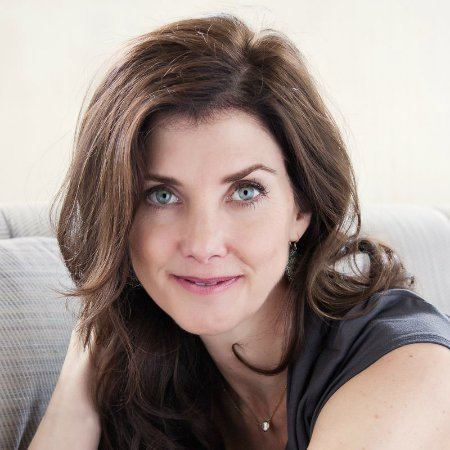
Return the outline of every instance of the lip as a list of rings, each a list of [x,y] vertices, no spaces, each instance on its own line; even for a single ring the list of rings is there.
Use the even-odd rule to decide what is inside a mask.
[[[220,293],[230,288],[236,284],[242,277],[242,275],[237,276],[230,279],[229,277],[226,281],[219,282],[217,285],[205,286],[199,286],[183,278],[174,275],[173,278],[177,283],[188,291],[195,294],[200,295],[212,295]]]
[[[185,279],[192,281],[207,283],[216,282],[220,282],[229,280],[240,276],[241,275],[226,276],[222,277],[206,278],[202,278],[186,276],[187,277],[182,276],[174,275],[175,277]]]

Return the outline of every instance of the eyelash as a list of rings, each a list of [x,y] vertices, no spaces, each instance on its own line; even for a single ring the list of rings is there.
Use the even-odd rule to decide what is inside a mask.
[[[235,184],[236,188],[235,190],[239,189],[243,187],[250,186],[255,188],[261,193],[252,200],[246,201],[232,201],[238,203],[240,207],[251,207],[256,208],[256,204],[260,202],[270,192],[255,179],[247,179],[238,182]],[[145,199],[152,193],[159,190],[165,190],[172,193],[171,189],[163,185],[158,185],[144,191],[144,195]],[[164,206],[153,203],[147,201],[147,203],[150,207],[158,210],[163,209],[171,205]]]

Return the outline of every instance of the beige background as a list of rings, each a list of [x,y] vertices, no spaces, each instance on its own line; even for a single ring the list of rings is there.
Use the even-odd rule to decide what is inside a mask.
[[[164,2],[147,0],[2,1],[0,5],[0,112],[1,134],[0,161],[0,203],[46,201],[55,193],[67,168],[76,121],[83,97],[90,84],[102,76],[114,51],[126,40],[171,20],[223,11],[236,13],[255,28],[270,27],[279,29],[292,38],[306,57],[326,102],[340,125],[354,162],[362,201],[428,204],[450,203],[450,166],[448,130],[450,114],[450,64],[448,56],[450,45],[450,2],[434,0],[430,2],[414,0],[287,0],[248,2],[198,2],[190,0]]]

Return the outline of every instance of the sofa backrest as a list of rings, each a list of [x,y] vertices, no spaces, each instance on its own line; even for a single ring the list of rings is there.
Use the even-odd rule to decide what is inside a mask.
[[[362,206],[362,224],[361,231],[365,234],[375,237],[391,246],[399,256],[408,271],[415,276],[416,285],[414,290],[428,301],[446,313],[450,314],[450,245],[450,207],[443,205],[436,207],[406,204],[373,204]]]

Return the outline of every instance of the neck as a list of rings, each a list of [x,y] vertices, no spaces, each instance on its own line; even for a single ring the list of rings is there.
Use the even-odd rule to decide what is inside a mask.
[[[272,414],[283,393],[284,388],[287,382],[287,369],[281,373],[273,376],[259,374],[248,368],[238,360],[232,351],[232,344],[237,343],[241,344],[236,349],[241,356],[252,365],[266,369],[271,369],[277,365],[282,355],[283,347],[284,331],[277,319],[280,310],[279,306],[283,300],[287,285],[284,278],[272,291],[260,309],[248,319],[240,323],[236,327],[224,334],[200,336],[211,357],[229,385],[238,395],[241,400],[237,405],[244,409],[247,404],[255,414],[263,420]],[[284,399],[279,406],[273,420],[284,406]]]

